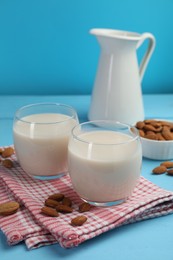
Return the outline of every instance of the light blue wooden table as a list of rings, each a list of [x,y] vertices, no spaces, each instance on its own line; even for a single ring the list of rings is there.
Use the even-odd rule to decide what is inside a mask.
[[[57,244],[50,246],[41,247],[41,248],[29,251],[26,248],[24,243],[9,247],[2,232],[0,230],[0,259],[5,260],[24,260],[30,259],[35,260],[42,259],[68,259],[73,260],[92,259],[107,260],[111,259],[126,260],[156,260],[172,260],[173,258],[172,234],[173,226],[173,215],[169,215],[162,217],[148,220],[132,224],[118,228],[103,234],[82,244],[78,247],[70,249],[63,249]],[[0,96],[0,146],[5,145],[9,145],[13,143],[12,134],[12,127],[14,112],[20,107],[27,104],[39,102],[56,102],[65,103],[73,106],[77,111],[79,116],[80,122],[87,120],[87,115],[89,106],[90,98],[89,96]],[[145,118],[158,118],[173,119],[173,95],[145,95],[144,98]],[[161,162],[158,161],[143,159],[142,170],[142,175],[154,183],[166,189],[173,191],[173,177],[167,176],[166,175],[156,176],[151,174],[151,170]]]

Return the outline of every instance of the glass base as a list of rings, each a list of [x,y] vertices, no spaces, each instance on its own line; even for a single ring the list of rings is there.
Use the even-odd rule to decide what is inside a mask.
[[[102,207],[106,207],[118,205],[123,203],[128,199],[122,199],[114,201],[108,202],[96,202],[87,200],[82,198],[82,200],[83,200],[88,203],[94,206]]]
[[[67,174],[65,173],[61,173],[57,175],[47,176],[41,176],[29,175],[32,177],[39,180],[51,180],[58,179]]]

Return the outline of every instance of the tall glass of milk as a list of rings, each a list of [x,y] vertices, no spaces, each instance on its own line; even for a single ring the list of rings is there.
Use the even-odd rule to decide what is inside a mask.
[[[70,133],[72,128],[78,123],[78,119],[76,111],[71,107],[67,105],[63,104],[55,103],[39,103],[25,106],[21,108],[16,112],[13,126],[14,146],[17,158],[21,166],[26,173],[36,178],[43,179],[50,179],[59,177],[67,173],[67,150]]]
[[[73,128],[68,147],[68,162],[69,172],[74,189],[84,201],[97,206],[107,206],[119,204],[127,200],[127,199],[132,193],[139,179],[140,175],[142,159],[142,152],[140,138],[138,134],[138,130],[134,127],[118,122],[102,120],[97,121],[92,121],[79,124]]]

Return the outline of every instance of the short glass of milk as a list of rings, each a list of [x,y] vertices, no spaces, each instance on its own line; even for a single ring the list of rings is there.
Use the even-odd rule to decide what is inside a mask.
[[[73,128],[68,147],[68,166],[70,175],[74,189],[83,200],[96,206],[109,206],[123,203],[132,193],[139,179],[140,175],[142,160],[142,151],[140,139],[138,131],[135,127],[123,123],[112,121],[101,120],[97,121],[92,121],[79,124]]]
[[[73,108],[69,106],[64,104],[54,103],[38,103],[25,106],[19,109],[15,114],[13,128],[13,132],[14,146],[17,158],[21,166],[26,173],[36,178],[41,179],[49,179],[58,178],[67,173],[68,168],[67,165],[67,161],[68,143],[71,130],[78,122],[78,117],[76,112]]]

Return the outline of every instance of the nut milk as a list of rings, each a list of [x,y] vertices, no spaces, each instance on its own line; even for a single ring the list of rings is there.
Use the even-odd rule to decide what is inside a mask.
[[[23,117],[20,120],[15,122],[13,131],[14,135],[14,144],[17,157],[21,166],[28,174],[36,176],[48,176],[55,175],[58,173],[62,173],[67,172],[67,149],[69,137],[71,130],[76,124],[76,120],[67,115],[52,113],[45,113],[41,114],[35,114]]]
[[[128,135],[122,133],[111,131],[92,131],[87,133],[81,134],[76,138],[70,139],[68,157],[69,171],[74,188],[83,199],[90,202],[103,202],[120,200],[128,197],[132,192],[140,175],[142,157],[141,146],[139,140],[134,140],[134,138]]]

